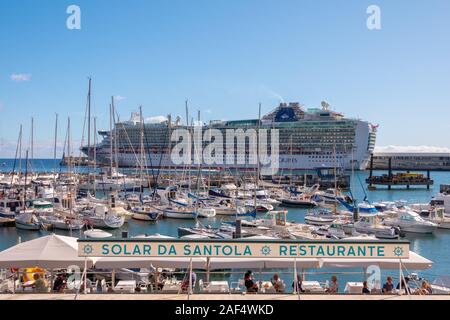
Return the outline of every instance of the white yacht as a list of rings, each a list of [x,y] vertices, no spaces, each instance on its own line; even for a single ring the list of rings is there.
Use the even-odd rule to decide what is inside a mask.
[[[388,217],[384,219],[383,223],[388,226],[398,227],[403,232],[432,234],[437,228],[437,224],[430,221],[424,219],[417,213],[406,207],[406,208],[396,211],[387,211],[383,214]]]
[[[118,216],[108,212],[108,208],[103,205],[97,205],[92,208],[86,209],[82,211],[83,217],[87,222],[90,225],[96,228],[115,229],[122,227],[125,221],[124,217]]]
[[[364,214],[366,215],[361,215],[358,221],[354,223],[355,230],[360,233],[368,234],[370,235],[374,235],[378,238],[383,239],[397,239],[399,236],[399,232],[394,227],[385,225],[382,224],[381,216],[377,214]]]

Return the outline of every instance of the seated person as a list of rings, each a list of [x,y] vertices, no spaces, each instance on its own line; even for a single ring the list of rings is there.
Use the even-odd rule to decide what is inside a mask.
[[[297,292],[302,292],[302,293],[306,291],[302,288],[302,279],[301,275],[297,274],[297,281],[294,281],[292,285],[292,286],[295,292],[296,287],[295,289],[296,284],[297,286]]]
[[[423,281],[420,288],[416,289],[414,293],[415,294],[421,295],[425,295],[432,294],[432,290],[430,285],[425,281]]]
[[[189,287],[189,274],[186,274],[185,278],[182,283],[181,287],[182,291],[187,291]],[[195,272],[192,272],[191,275],[191,282],[192,288],[191,286],[192,291],[194,290],[196,283],[196,276]]]
[[[405,294],[406,293],[411,294],[411,290],[408,284],[409,282],[409,277],[404,277],[404,278],[401,282],[401,287]],[[400,290],[400,283],[399,283],[396,288],[398,290]]]
[[[65,289],[66,285],[66,279],[64,275],[62,274],[58,274],[56,278],[53,285],[53,291],[57,292],[61,292]]]
[[[368,289],[368,285],[367,281],[364,281],[363,284],[362,294],[370,294],[371,292],[369,288]]]
[[[45,280],[37,273],[36,272],[33,276],[34,282],[33,286],[36,292],[47,292],[47,284]]]
[[[334,294],[338,292],[338,284],[336,275],[331,277],[331,282],[326,289],[325,292],[329,293]]]
[[[284,292],[285,290],[285,285],[283,281],[279,278],[278,274],[274,274],[273,279],[271,279],[271,282],[277,293]]]
[[[154,289],[158,290],[162,290],[162,289],[164,286],[164,280],[160,272],[156,271],[156,272],[150,275],[150,282],[152,285]]]
[[[394,284],[392,278],[393,277],[388,276],[387,279],[387,281],[383,286],[382,290],[383,294],[391,294],[394,288]]]
[[[244,284],[248,293],[254,293],[258,292],[258,285],[254,282],[251,271],[247,271],[244,276]]]

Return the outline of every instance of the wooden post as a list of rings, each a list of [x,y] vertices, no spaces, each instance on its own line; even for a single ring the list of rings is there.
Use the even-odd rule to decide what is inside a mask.
[[[209,283],[210,281],[210,258],[208,255],[206,263],[207,265],[206,282]]]
[[[399,290],[398,295],[402,296],[402,270],[401,259],[399,259]]]
[[[190,297],[190,294],[192,294],[192,258],[190,258],[189,269],[189,280],[188,297],[188,301]]]
[[[83,278],[84,282],[84,294],[87,294],[87,257],[85,257],[84,268],[84,280]]]
[[[297,272],[297,266],[296,261],[297,261],[295,257],[294,259],[294,289],[293,293],[296,294],[297,294],[299,290],[298,289]]]
[[[115,286],[115,268],[113,268],[112,271],[111,280],[112,278],[111,282],[113,283],[111,285],[112,287],[113,290]]]

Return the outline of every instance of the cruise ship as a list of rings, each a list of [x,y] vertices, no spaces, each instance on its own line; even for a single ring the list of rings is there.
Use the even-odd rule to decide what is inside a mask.
[[[201,130],[217,129],[224,133],[228,129],[256,130],[261,129],[266,129],[269,137],[272,129],[278,129],[279,145],[278,170],[282,172],[286,170],[305,170],[323,167],[337,167],[345,169],[365,170],[375,146],[377,127],[369,122],[358,119],[347,118],[341,113],[331,110],[326,102],[322,102],[320,108],[307,109],[299,103],[282,103],[272,111],[258,119],[227,121],[211,121],[207,124],[203,124]],[[133,113],[130,120],[116,123],[111,131],[98,131],[103,138],[101,142],[90,148],[86,146],[82,147],[82,151],[91,159],[95,156],[97,162],[106,165],[114,164],[120,167],[138,167],[176,169],[187,169],[186,165],[177,165],[171,159],[171,152],[176,142],[171,142],[171,131],[184,128],[191,131],[192,127],[181,123],[181,118],[177,116],[174,121],[170,115],[160,122],[154,122],[142,121],[140,113]],[[248,164],[250,159],[246,158],[241,164],[232,163],[228,165],[225,160],[219,164],[212,164],[203,158],[202,169],[251,169],[256,166]],[[245,142],[247,148],[250,140],[246,138]],[[224,146],[224,160],[226,156]]]

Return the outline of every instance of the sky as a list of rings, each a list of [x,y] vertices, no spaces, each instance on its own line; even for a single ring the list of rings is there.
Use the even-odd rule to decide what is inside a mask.
[[[71,118],[71,132],[74,146],[81,143],[88,85],[88,77],[92,77],[92,106],[98,129],[107,129],[109,125],[109,104],[112,96],[116,96],[116,106],[122,120],[127,118],[142,105],[145,116],[184,115],[186,98],[192,115],[199,109],[203,120],[257,118],[259,102],[265,114],[281,102],[300,102],[307,107],[318,107],[324,99],[335,109],[350,117],[361,118],[380,125],[377,138],[377,147],[396,146],[448,150],[450,126],[450,0],[415,1],[347,0],[275,0],[127,0],[0,0],[0,157],[13,157],[21,123],[23,127],[24,146],[29,144],[31,116],[35,123],[35,157],[52,157],[55,115],[59,115],[58,145],[60,150],[66,133],[67,117]],[[66,25],[68,5],[79,5],[81,12],[81,29],[69,30]],[[367,29],[367,9],[371,4],[380,7],[381,30]]]

